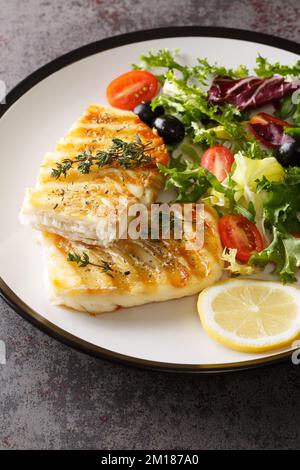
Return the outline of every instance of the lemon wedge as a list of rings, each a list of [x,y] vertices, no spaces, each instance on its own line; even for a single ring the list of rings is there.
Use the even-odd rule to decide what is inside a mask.
[[[300,334],[300,290],[296,287],[283,285],[276,282],[246,279],[242,280],[228,280],[207,288],[200,293],[198,300],[198,310],[203,327],[207,334],[223,345],[235,350],[246,352],[262,352],[288,345]]]

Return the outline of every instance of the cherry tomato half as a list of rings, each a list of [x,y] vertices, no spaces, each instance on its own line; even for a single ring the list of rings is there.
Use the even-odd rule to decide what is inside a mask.
[[[120,76],[113,80],[108,86],[106,91],[106,95],[110,105],[120,109],[128,110],[132,110],[143,101],[149,101],[158,93],[159,83],[155,76],[149,72],[137,70],[135,71],[131,71]]]
[[[281,144],[284,133],[284,127],[291,127],[292,125],[286,121],[280,119],[274,116],[267,113],[262,112],[250,118],[250,129],[253,134],[261,143],[267,147],[272,148],[276,148]]]
[[[264,242],[260,233],[255,224],[250,221],[245,217],[237,214],[233,214],[231,215],[225,215],[220,218],[218,223],[221,240],[225,247],[230,248],[237,249],[237,253],[236,258],[241,261],[246,262],[248,261],[253,251],[261,252],[264,247]]]
[[[203,154],[201,160],[201,166],[207,169],[216,176],[216,177],[220,182],[224,180],[227,176],[231,169],[234,159],[233,153],[225,146],[221,145],[216,145],[208,148]]]

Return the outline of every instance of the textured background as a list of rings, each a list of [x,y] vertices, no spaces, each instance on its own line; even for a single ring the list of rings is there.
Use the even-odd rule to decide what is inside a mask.
[[[132,369],[94,359],[74,351],[39,332],[16,314],[0,299],[0,339],[7,343],[7,365],[0,365],[0,448],[5,449],[164,449],[300,448],[300,423],[297,417],[300,411],[300,367],[284,364],[267,368],[220,376],[175,376]],[[35,69],[65,52],[89,42],[109,36],[139,29],[172,25],[214,25],[243,28],[273,34],[300,42],[300,4],[298,0],[271,1],[251,0],[81,0],[48,1],[27,0],[0,0],[0,76],[10,88]]]

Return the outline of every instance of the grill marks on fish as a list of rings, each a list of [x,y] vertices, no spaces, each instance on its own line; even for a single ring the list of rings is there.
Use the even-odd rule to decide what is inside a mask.
[[[136,116],[132,112],[122,111],[105,106],[91,105],[84,114],[70,130],[65,138],[64,138],[57,144],[56,151],[63,158],[77,155],[88,148],[92,152],[99,150],[107,150],[111,145],[112,138],[118,138],[127,142],[133,142],[137,133],[144,144],[150,141],[152,150],[148,153],[153,157],[153,165],[155,168],[155,161],[162,163],[167,163],[168,159],[168,153],[162,139]]]
[[[87,219],[98,219],[106,216],[110,207],[118,207],[120,200],[124,206],[140,202],[149,205],[156,200],[158,192],[164,185],[164,177],[157,169],[155,161],[167,163],[168,159],[168,152],[161,138],[147,126],[133,113],[119,110],[106,106],[91,105],[84,114],[72,127],[65,137],[59,141],[54,152],[47,153],[41,166],[38,181],[36,188],[27,190],[26,200],[22,212],[27,218],[23,217],[24,223],[29,223],[36,228],[61,234],[61,220],[64,225],[64,236],[68,235],[65,231],[66,224],[70,226],[70,232],[75,230],[71,237],[76,240],[76,221],[82,221],[83,226],[87,223]],[[151,166],[126,169],[119,166],[107,166],[99,168],[93,164],[88,174],[82,174],[77,168],[77,164],[69,170],[66,176],[62,175],[56,180],[50,173],[54,167],[65,159],[72,159],[85,151],[94,153],[100,150],[106,150],[111,147],[113,138],[119,138],[127,142],[133,142],[137,134],[144,144],[150,141],[152,150],[148,152],[154,160]],[[77,234],[77,240],[83,240],[82,231]],[[98,244],[96,235],[94,242]]]
[[[183,240],[120,240],[111,244],[105,249],[99,246],[93,247],[77,242],[73,242],[54,234],[44,233],[44,239],[46,246],[52,247],[52,255],[48,253],[48,263],[51,284],[62,303],[71,304],[70,298],[77,295],[97,295],[98,307],[92,311],[104,311],[101,302],[101,295],[105,296],[106,302],[108,294],[112,305],[115,303],[114,294],[124,296],[126,305],[137,305],[145,302],[145,296],[151,301],[162,300],[180,297],[198,292],[203,288],[219,279],[222,270],[221,253],[221,246],[217,230],[216,216],[210,209],[206,209],[205,216],[209,223],[205,228],[205,242],[203,248],[196,250],[187,250]],[[108,273],[99,267],[89,264],[82,268],[75,263],[67,261],[69,252],[81,255],[86,252],[91,263],[97,264],[104,261],[112,268]],[[165,298],[160,298],[163,290]]]
[[[204,247],[196,250],[187,250],[184,240],[114,240],[106,246],[99,240],[96,229],[98,223],[108,215],[110,208],[119,205],[121,199],[126,206],[139,201],[148,205],[156,201],[157,194],[164,184],[164,178],[155,165],[127,169],[113,165],[99,168],[93,165],[89,174],[83,174],[74,166],[67,174],[56,179],[50,175],[57,162],[67,158],[72,159],[84,151],[94,152],[111,148],[112,138],[119,138],[127,142],[133,142],[137,133],[144,144],[151,141],[151,157],[165,165],[168,160],[168,153],[162,139],[132,113],[92,104],[57,146],[55,152],[47,153],[42,164],[36,188],[28,190],[22,213],[32,226],[42,231],[49,280],[54,303],[90,313],[110,312],[121,306],[126,307],[152,302],[172,299],[194,294],[218,280],[222,274],[221,247],[217,226],[217,217],[212,209],[205,208],[205,226]],[[82,268],[74,261],[68,261],[69,253],[88,256],[89,263]]]

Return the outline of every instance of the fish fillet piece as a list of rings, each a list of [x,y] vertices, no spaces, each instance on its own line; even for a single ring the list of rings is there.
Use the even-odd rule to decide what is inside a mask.
[[[119,307],[129,307],[156,301],[163,301],[195,294],[218,280],[222,274],[221,247],[217,226],[217,217],[211,209],[205,209],[204,246],[198,250],[186,250],[183,240],[119,240],[105,248],[98,246],[92,246],[68,240],[57,235],[43,232],[43,237],[51,299],[54,304],[66,306],[77,310],[96,314],[115,310]],[[82,257],[86,253],[91,263],[82,268],[75,262],[68,261],[69,253]]]
[[[156,134],[132,112],[123,111],[107,106],[91,105],[74,125],[63,139],[58,143],[54,152],[45,155],[40,171],[36,187],[27,189],[25,198],[20,217],[21,222],[39,230],[56,233],[72,240],[76,240],[91,244],[105,244],[111,241],[107,233],[107,240],[102,239],[97,230],[97,224],[107,220],[109,213],[113,208],[118,216],[123,211],[131,204],[138,203],[149,205],[155,201],[159,190],[164,186],[164,177],[156,168],[155,160],[166,164],[168,160],[168,153],[162,139]],[[133,142],[137,134],[143,143],[151,142],[149,154],[154,160],[148,166],[134,167],[129,169],[119,166],[115,163],[99,168],[93,165],[89,174],[82,174],[75,165],[69,170],[66,176],[62,175],[56,180],[51,174],[53,168],[65,159],[73,159],[84,151],[90,151],[93,155],[100,150],[106,150],[111,147],[113,138],[118,138],[126,142]]]

